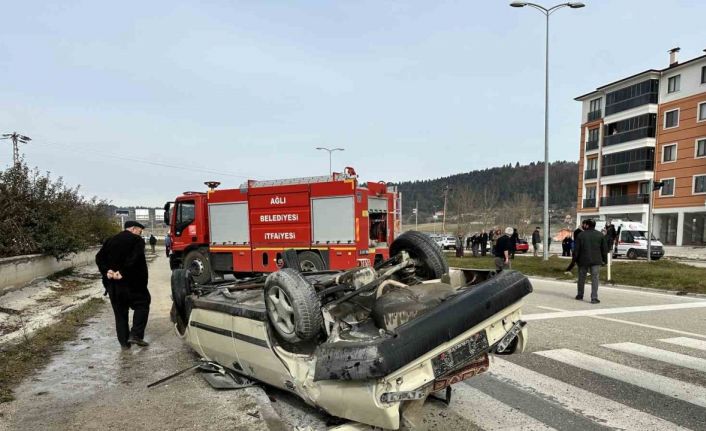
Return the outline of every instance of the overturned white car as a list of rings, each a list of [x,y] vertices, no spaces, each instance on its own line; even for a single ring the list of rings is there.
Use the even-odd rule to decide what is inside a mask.
[[[263,277],[205,285],[195,285],[186,270],[178,269],[172,273],[173,318],[178,334],[200,355],[228,370],[296,394],[307,402],[335,416],[388,429],[399,429],[401,413],[407,405],[418,404],[431,394],[488,369],[488,354],[522,352],[526,341],[526,329],[521,317],[522,298],[533,290],[529,280],[519,272],[463,269],[449,269],[443,254],[429,237],[411,230],[399,236],[390,247],[392,258],[374,267],[361,267],[346,271],[298,272],[295,252],[285,256],[286,268]]]

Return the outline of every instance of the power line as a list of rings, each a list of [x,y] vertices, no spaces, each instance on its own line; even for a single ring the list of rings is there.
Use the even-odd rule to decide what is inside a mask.
[[[159,161],[136,158],[88,149],[78,147],[67,144],[41,143],[35,145],[52,148],[57,148],[57,146],[73,148],[72,154],[88,153],[108,158],[141,163],[156,166],[182,170],[183,171],[197,172],[247,179],[253,179],[247,176],[238,175],[197,167],[180,165]]]

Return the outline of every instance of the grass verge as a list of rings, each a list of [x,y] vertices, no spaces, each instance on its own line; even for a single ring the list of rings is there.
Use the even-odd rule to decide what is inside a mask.
[[[612,283],[617,284],[694,293],[706,293],[706,272],[703,268],[699,268],[672,261],[664,260],[650,262],[644,261],[635,261],[627,262],[614,260],[612,267]],[[550,257],[549,262],[544,262],[541,257],[525,256],[517,256],[512,262],[512,268],[530,276],[539,276],[569,281],[575,281],[578,274],[578,267],[574,268],[571,275],[563,273],[571,261],[554,256]],[[493,257],[448,257],[449,266],[477,268],[495,268]],[[607,282],[607,268],[603,266],[600,273],[601,282]]]
[[[104,302],[102,298],[93,298],[63,315],[57,323],[41,329],[18,344],[10,346],[0,352],[0,403],[14,400],[13,388],[36,370],[46,365],[50,360],[52,354],[60,350],[64,342],[74,339],[80,327],[85,326],[85,321],[97,314]]]

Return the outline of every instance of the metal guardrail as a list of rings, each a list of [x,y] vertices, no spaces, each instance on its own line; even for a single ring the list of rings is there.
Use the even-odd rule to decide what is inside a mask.
[[[649,194],[632,194],[630,195],[610,196],[601,198],[601,206],[624,205],[649,204]]]

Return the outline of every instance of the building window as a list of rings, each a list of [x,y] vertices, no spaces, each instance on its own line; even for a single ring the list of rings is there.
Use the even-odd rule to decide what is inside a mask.
[[[588,199],[595,199],[596,197],[596,188],[594,187],[586,187],[586,194],[585,198]]]
[[[676,75],[669,78],[668,79],[668,87],[667,92],[670,93],[678,92],[680,88],[680,75]]]
[[[593,112],[598,111],[601,109],[601,98],[597,98],[590,101],[590,105],[589,112]]]
[[[679,110],[677,109],[665,112],[664,128],[671,128],[678,127],[679,123]]]
[[[642,195],[646,195],[649,194],[649,182],[640,182],[638,186],[638,194]]]
[[[591,159],[587,159],[587,163],[586,170],[597,170],[597,158],[589,158]]]
[[[588,142],[598,142],[599,136],[599,130],[598,128],[588,129]]]
[[[702,121],[706,120],[706,102],[702,102],[698,104],[698,110],[697,108],[698,114],[697,121]]]
[[[696,175],[698,176],[694,176],[693,191],[694,194],[706,194],[706,175]]]
[[[699,158],[700,157],[706,157],[706,138],[702,138],[697,140],[695,146],[695,157]]]
[[[706,84],[706,66],[703,66],[701,70],[701,82],[702,84]]]
[[[673,162],[676,161],[677,151],[677,144],[669,144],[671,145],[667,145],[663,146],[662,160],[662,164],[663,163]]]
[[[670,178],[672,179],[665,179],[661,180],[664,184],[662,188],[660,190],[660,196],[674,196],[674,178]]]

